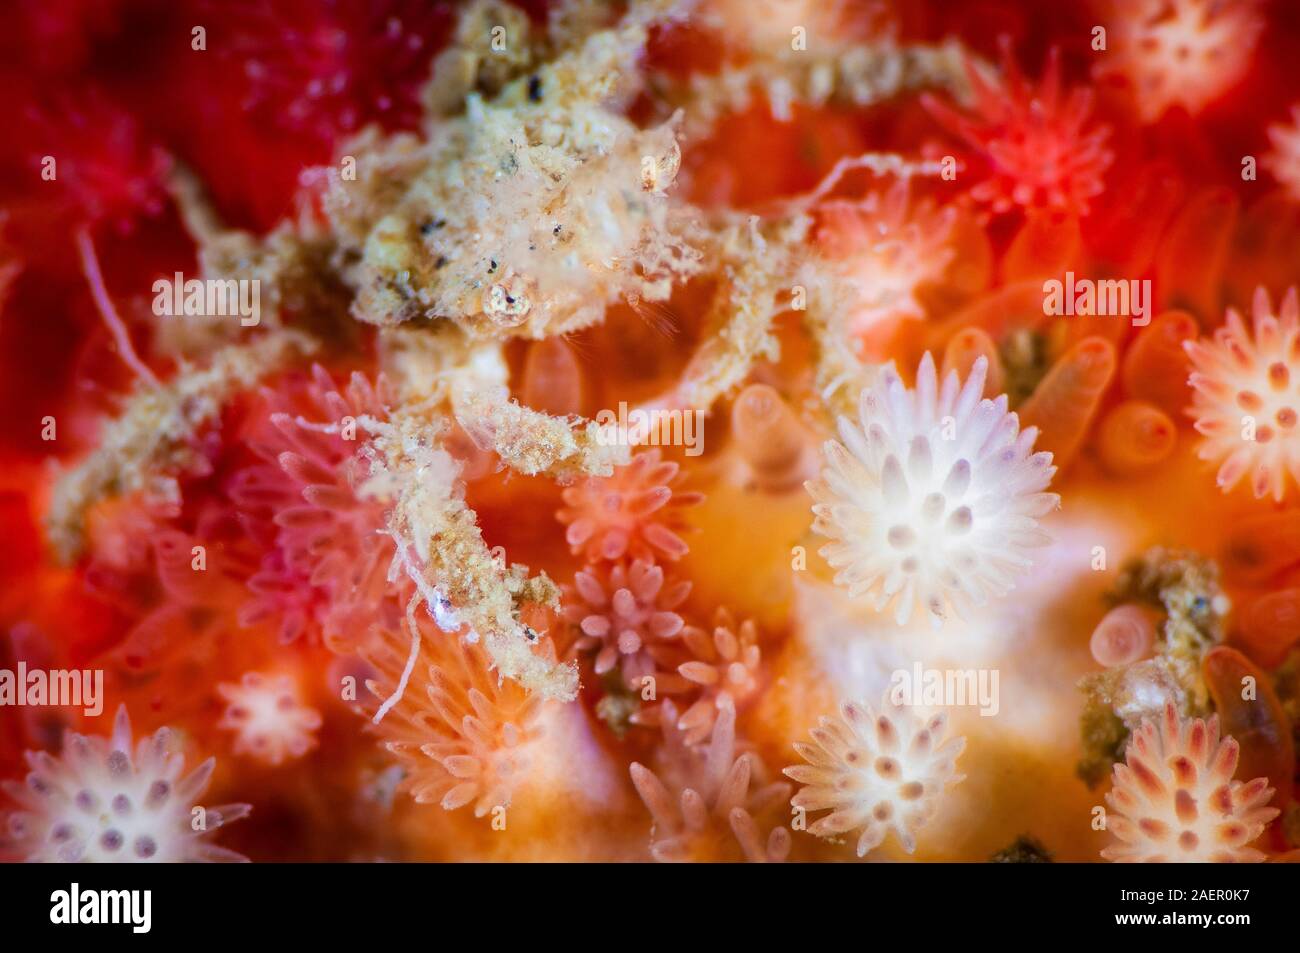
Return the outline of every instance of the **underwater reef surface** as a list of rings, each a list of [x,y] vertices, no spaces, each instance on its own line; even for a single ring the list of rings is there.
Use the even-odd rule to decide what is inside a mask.
[[[1300,262],[1300,8],[1267,0],[975,0],[471,0],[464,2],[17,1],[0,47],[0,858],[15,861],[1240,861],[1291,860],[1300,846],[1294,725],[1300,709]]]

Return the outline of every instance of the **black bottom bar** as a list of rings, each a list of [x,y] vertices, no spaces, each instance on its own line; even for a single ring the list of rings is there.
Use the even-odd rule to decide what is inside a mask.
[[[151,867],[0,866],[0,910],[7,939],[36,933],[76,940],[120,942],[228,941],[365,942],[372,948],[387,943],[484,941],[494,948],[504,941],[563,943],[615,936],[671,943],[676,933],[694,948],[714,930],[721,940],[826,930],[826,937],[901,931],[925,940],[976,938],[1032,941],[1136,933],[1181,942],[1195,932],[1234,941],[1246,932],[1294,929],[1296,905],[1295,879],[1279,865],[1229,866],[993,865],[867,865],[694,867],[545,865],[287,865]],[[71,923],[75,882],[77,920],[117,918],[114,924]]]

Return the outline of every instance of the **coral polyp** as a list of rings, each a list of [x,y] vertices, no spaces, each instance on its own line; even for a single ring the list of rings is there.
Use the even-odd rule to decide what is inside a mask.
[[[666,740],[662,754],[663,763],[656,772],[634,761],[630,767],[632,782],[654,821],[649,849],[656,860],[667,862],[743,859],[753,862],[782,862],[792,846],[789,830],[775,825],[764,838],[759,820],[772,814],[789,795],[789,785],[779,781],[764,784],[758,779],[763,765],[750,753],[735,754],[735,708],[729,701],[722,703],[705,747],[692,748],[677,734],[675,706],[669,700],[662,705],[663,728]]]
[[[317,711],[303,704],[300,687],[293,676],[285,674],[267,675],[251,671],[245,674],[238,683],[223,683],[217,686],[218,693],[228,704],[217,727],[232,732],[234,737],[232,748],[235,754],[244,754],[271,766],[303,756],[316,745],[315,731],[322,725],[322,718]]]
[[[678,728],[684,731],[688,743],[697,744],[707,737],[712,729],[721,708],[728,704],[739,705],[750,700],[760,688],[760,674],[761,650],[757,643],[756,628],[751,619],[736,624],[729,612],[720,608],[716,614],[711,628],[689,627],[682,632],[682,641],[692,658],[678,666],[677,672],[697,687],[699,697],[685,710],[678,722]]]
[[[418,803],[437,804],[449,812],[470,805],[476,818],[509,806],[516,789],[526,778],[530,754],[541,731],[538,720],[543,700],[524,691],[516,682],[500,680],[482,646],[468,641],[463,634],[441,632],[417,614],[414,606],[409,604],[403,621],[409,636],[387,628],[378,633],[366,657],[378,674],[366,684],[372,697],[364,705],[384,746],[406,769],[400,787]]]
[[[1250,67],[1251,55],[1263,26],[1260,4],[1254,0],[1221,3],[1216,0],[1106,0],[1108,46],[1095,68],[1098,77],[1116,77],[1132,91],[1143,122],[1154,122],[1176,105],[1195,115],[1239,81]]]
[[[936,812],[944,789],[963,780],[956,772],[956,760],[966,746],[965,738],[948,738],[946,717],[942,712],[925,718],[909,707],[893,704],[888,695],[877,710],[864,703],[846,702],[840,706],[838,719],[823,716],[811,733],[813,742],[795,742],[795,749],[809,764],[784,768],[784,773],[803,786],[792,798],[793,807],[810,812],[830,810],[807,827],[810,833],[825,837],[855,832],[857,856],[862,856],[880,845],[891,831],[906,852],[915,851],[917,834]]]
[[[960,113],[931,96],[925,104],[938,119],[978,152],[988,167],[988,174],[971,189],[972,198],[1000,214],[1015,208],[1043,208],[1080,215],[1087,214],[1090,202],[1104,190],[1104,176],[1114,157],[1106,145],[1110,128],[1090,120],[1094,94],[1086,87],[1063,91],[1059,55],[1054,48],[1049,54],[1040,87],[1031,87],[1020,73],[1009,45],[1004,43],[1000,81],[993,83],[972,66],[968,67],[969,82],[974,94],[973,116]]]
[[[824,203],[818,210],[817,242],[830,266],[848,293],[841,306],[845,309],[844,321],[851,334],[862,335],[886,319],[899,317],[918,318],[925,314],[918,296],[923,285],[937,281],[953,257],[949,242],[954,219],[953,208],[938,209],[931,203],[914,200],[904,181],[885,193],[872,193],[860,201],[837,200]]]
[[[647,450],[636,454],[626,466],[616,468],[611,476],[589,478],[563,490],[564,507],[557,511],[557,518],[566,525],[565,538],[575,553],[581,553],[589,560],[619,561],[627,557],[635,560],[678,559],[689,550],[680,534],[685,528],[683,508],[701,502],[701,494],[673,488],[681,479],[679,464],[662,458],[659,450]]]
[[[1008,413],[1005,394],[992,401],[982,397],[987,361],[978,359],[964,384],[954,370],[939,383],[933,358],[927,353],[919,367],[915,389],[907,388],[891,365],[883,369],[874,385],[862,392],[857,419],[839,418],[839,441],[828,441],[824,448],[825,464],[819,479],[807,485],[814,502],[814,530],[832,540],[820,550],[851,595],[868,595],[879,611],[893,604],[895,622],[905,624],[919,605],[936,623],[1011,590],[1015,577],[1032,566],[1030,553],[1050,540],[1037,521],[1059,505],[1057,495],[1044,492],[1055,471],[1050,454],[1032,452],[1036,429],[1020,430],[1016,414]]]
[[[210,757],[182,777],[186,758],[176,748],[177,737],[164,728],[136,742],[125,706],[116,714],[109,738],[67,733],[64,753],[57,759],[45,752],[28,753],[27,761],[30,771],[24,783],[4,782],[4,790],[19,804],[18,810],[8,815],[7,832],[23,859],[40,862],[227,862],[247,859],[210,841],[209,835],[250,813],[247,803],[205,807],[196,801],[207,789],[216,761]]]
[[[1190,382],[1195,393],[1189,410],[1203,439],[1197,455],[1219,464],[1215,482],[1227,493],[1245,478],[1255,496],[1283,500],[1290,481],[1300,481],[1300,301],[1294,287],[1287,292],[1276,312],[1265,288],[1255,290],[1250,329],[1236,309],[1229,309],[1225,325],[1208,340],[1190,341],[1185,345],[1193,366]]]
[[[1106,797],[1112,811],[1106,824],[1117,840],[1101,852],[1106,859],[1119,862],[1259,862],[1266,856],[1252,845],[1279,811],[1268,804],[1274,792],[1265,776],[1247,781],[1234,780],[1240,756],[1239,744],[1230,737],[1220,738],[1218,718],[1183,720],[1171,703],[1158,720],[1144,721],[1125,751],[1125,762],[1115,764],[1112,790]]]
[[[630,565],[616,564],[602,575],[594,568],[581,571],[574,576],[574,592],[567,609],[568,619],[579,631],[574,646],[580,652],[594,652],[594,671],[599,675],[618,669],[628,688],[641,688],[641,679],[656,676],[664,650],[679,638],[685,623],[677,610],[690,591],[690,582],[686,580],[667,580],[663,567],[637,560]]]

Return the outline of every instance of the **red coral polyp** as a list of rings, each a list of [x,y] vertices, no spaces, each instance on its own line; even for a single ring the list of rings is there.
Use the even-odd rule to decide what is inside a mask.
[[[1049,53],[1040,86],[1036,88],[1024,79],[1016,63],[1008,41],[1003,40],[1002,77],[991,81],[973,63],[966,67],[974,100],[969,114],[958,112],[932,95],[922,99],[935,118],[977,152],[986,174],[969,190],[972,198],[999,214],[1018,208],[1044,208],[1080,216],[1087,215],[1092,199],[1101,194],[1113,154],[1106,146],[1110,128],[1090,123],[1094,96],[1088,87],[1063,90],[1059,54],[1055,48]]]

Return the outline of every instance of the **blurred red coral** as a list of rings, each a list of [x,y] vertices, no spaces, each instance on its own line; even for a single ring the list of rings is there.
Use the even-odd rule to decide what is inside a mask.
[[[416,127],[422,112],[418,92],[429,76],[433,55],[445,36],[449,20],[448,9],[416,0],[387,0],[362,4],[329,0],[325,3],[292,0],[270,4],[248,0],[204,1],[213,19],[211,47],[215,55],[237,76],[241,107],[263,121],[331,145],[373,120],[390,129]]]

